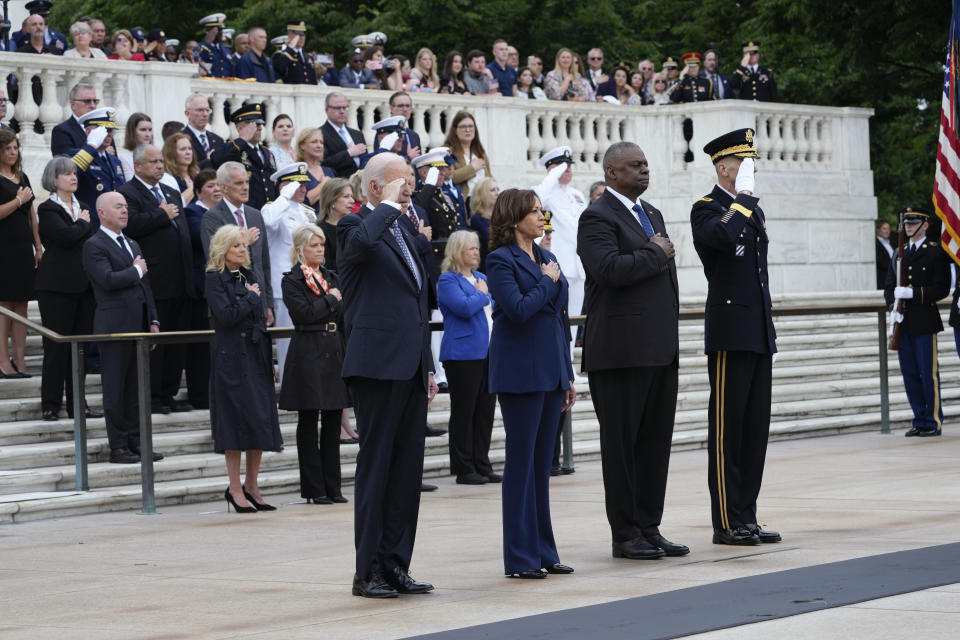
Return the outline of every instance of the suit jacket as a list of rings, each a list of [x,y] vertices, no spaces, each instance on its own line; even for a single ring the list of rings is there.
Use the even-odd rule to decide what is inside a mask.
[[[189,127],[186,127],[180,132],[189,136],[194,150],[195,156],[198,160],[198,165],[201,169],[206,168],[213,168],[213,164],[204,149],[198,138]],[[208,129],[203,133],[205,133],[211,151],[215,151],[216,149],[224,144],[224,139]]]
[[[192,250],[193,279],[195,298],[204,299],[205,271],[207,261],[202,240],[202,221],[207,209],[196,201],[186,207],[183,212],[189,228]]]
[[[484,309],[491,301],[490,297],[480,291],[460,273],[446,272],[441,274],[438,283],[438,304],[443,315],[444,327],[439,358],[442,363],[451,360],[482,360],[487,357],[489,342],[489,331],[487,317]],[[486,276],[479,272],[474,271],[473,276],[486,282]]]
[[[877,237],[875,241],[876,259],[875,263],[876,267],[877,285],[877,289],[883,289],[885,285],[887,274],[890,268],[891,257],[886,248]],[[894,247],[894,251],[896,256],[896,247]]]
[[[270,83],[275,83],[277,78],[270,58],[265,55],[261,56],[257,56],[252,50],[249,50],[242,55],[237,66],[237,77],[245,79],[254,78],[257,82]]]
[[[86,134],[84,128],[79,124],[75,118],[71,115],[68,119],[56,125],[53,129],[51,135],[51,152],[53,156],[62,155],[72,155],[71,150],[75,150],[85,145],[86,141]]]
[[[724,350],[743,351],[765,354],[776,353],[776,332],[773,324],[767,262],[768,240],[765,227],[765,217],[756,197],[740,194],[734,199],[717,185],[711,193],[693,204],[691,215],[694,246],[701,260],[708,283],[708,290],[705,313],[705,353]]]
[[[408,149],[414,147],[419,147],[422,154],[424,151],[421,142],[419,134],[415,131],[411,129],[407,129],[404,135],[401,150],[401,155],[406,158]]]
[[[182,214],[171,220],[158,203],[154,194],[139,179],[135,177],[116,190],[126,198],[128,209],[128,223],[124,233],[137,241],[143,249],[148,268],[147,274],[155,299],[176,299],[196,296],[193,278],[193,263],[189,224],[184,211],[180,193],[161,183],[157,184],[166,202],[176,205]]]
[[[230,140],[216,148],[211,156],[213,166],[218,167],[228,161],[240,162],[247,170],[249,178],[249,205],[259,210],[267,203],[275,199],[277,194],[276,186],[270,177],[277,169],[276,161],[271,151],[261,145],[259,149],[265,157],[265,161],[256,149],[242,138]]]
[[[669,259],[661,249],[650,241],[634,213],[612,194],[606,192],[580,215],[577,236],[577,251],[585,271],[585,310],[587,318],[584,328],[582,370],[586,372],[630,367],[671,365],[676,362],[679,348],[678,333],[678,286],[675,260]],[[641,201],[655,232],[668,236],[662,214],[647,201]]]
[[[402,227],[410,236],[413,240],[416,251],[428,274],[429,285],[429,296],[428,303],[431,310],[437,308],[436,289],[439,273],[439,266],[440,262],[435,259],[433,247],[430,241],[426,237],[419,233],[418,227],[414,225],[408,214],[400,215],[399,221]],[[411,205],[419,218],[427,227],[431,227],[431,221],[426,211],[412,202]]]
[[[716,74],[716,80],[714,83],[714,94],[718,99],[731,99],[736,98],[734,89],[731,85],[729,76],[720,73]],[[702,70],[699,75],[702,78],[707,78],[714,82],[714,77],[706,72],[705,70]],[[720,98],[719,90],[722,85],[723,96]]]
[[[490,339],[489,362],[489,391],[511,393],[549,392],[558,388],[567,389],[574,376],[569,345],[571,338],[567,308],[568,283],[562,273],[557,283],[541,273],[540,265],[557,260],[553,254],[535,245],[533,250],[537,260],[537,265],[514,243],[493,250],[487,257],[487,275],[490,293],[494,300],[492,333]]]
[[[427,374],[433,371],[433,358],[430,345],[427,272],[414,248],[414,240],[400,227],[408,250],[419,272],[422,284],[419,288],[390,227],[401,212],[388,204],[381,204],[373,209],[365,205],[358,213],[345,216],[337,225],[337,273],[340,279],[344,302],[347,343],[343,371],[344,379],[356,376],[381,380],[410,380],[419,370],[425,390],[427,383]]]
[[[83,266],[92,284],[97,305],[93,324],[95,333],[146,332],[150,323],[157,321],[158,317],[149,281],[145,275],[142,279],[133,264],[133,258],[103,231],[97,231],[86,240],[83,247]],[[135,240],[128,237],[127,240],[134,255],[142,255],[142,250]]]
[[[271,284],[271,276],[270,257],[266,229],[261,214],[257,209],[245,204],[243,208],[246,221],[248,227],[257,227],[260,231],[260,238],[249,248],[251,263],[250,270],[254,273],[256,282],[260,283],[261,289],[260,299],[265,310],[272,307],[274,295]],[[202,217],[201,230],[201,237],[204,255],[209,257],[209,242],[216,231],[222,226],[229,224],[237,225],[237,220],[233,213],[228,206],[227,201],[223,199],[208,210]]]
[[[44,248],[43,258],[37,268],[34,284],[34,288],[39,291],[50,291],[64,293],[82,293],[90,287],[89,280],[83,268],[83,248],[85,241],[97,230],[92,224],[81,220],[74,221],[60,205],[49,200],[39,205],[37,209],[39,235]],[[87,204],[80,203],[81,209],[91,209]]]
[[[356,75],[347,64],[339,71],[339,83],[342,88],[355,88],[365,87],[372,84],[377,84],[370,69],[364,68],[361,72],[359,82]]]
[[[910,243],[905,240],[904,253],[902,268],[904,272],[906,286],[913,288],[913,298],[904,300],[901,330],[905,335],[920,335],[937,333],[943,330],[942,320],[936,302],[948,295],[951,280],[950,273],[950,260],[938,244],[925,239],[914,252],[909,250]],[[897,262],[894,258],[890,263],[885,284],[885,299],[889,309],[894,305],[894,288],[898,285]]]
[[[324,157],[322,163],[323,167],[328,167],[335,171],[338,177],[349,178],[358,168],[353,158],[349,155],[346,144],[334,126],[326,121],[320,128],[324,139]],[[358,130],[347,128],[348,133],[355,143],[365,143],[364,135]]]

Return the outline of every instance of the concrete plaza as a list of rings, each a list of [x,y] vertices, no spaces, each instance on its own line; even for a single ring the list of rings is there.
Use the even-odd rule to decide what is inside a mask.
[[[305,505],[293,494],[269,497],[279,511],[252,515],[226,514],[224,502],[165,507],[152,517],[126,511],[0,526],[0,637],[16,639],[39,638],[241,638],[274,639],[325,638],[399,638],[669,591],[741,577],[960,541],[960,436],[948,425],[942,438],[919,439],[870,433],[770,443],[759,520],[785,536],[781,544],[744,548],[712,546],[704,450],[674,452],[671,462],[663,535],[692,547],[690,556],[649,561],[616,560],[611,557],[599,461],[580,463],[574,475],[554,478],[551,487],[554,526],[562,561],[575,567],[576,574],[537,581],[508,580],[502,575],[499,485],[457,486],[450,477],[439,480],[440,490],[423,495],[412,575],[435,583],[435,593],[374,602],[349,595],[354,560],[352,505]],[[702,634],[699,638],[955,638],[960,624],[960,585],[953,585]]]

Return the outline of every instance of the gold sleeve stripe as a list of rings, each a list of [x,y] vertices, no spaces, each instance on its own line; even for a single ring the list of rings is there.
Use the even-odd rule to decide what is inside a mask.
[[[749,218],[752,214],[752,210],[751,210],[740,204],[734,201],[730,208],[732,211],[736,211],[740,213]]]
[[[93,156],[84,149],[80,149],[72,158],[72,160],[82,171],[86,171],[93,160]]]

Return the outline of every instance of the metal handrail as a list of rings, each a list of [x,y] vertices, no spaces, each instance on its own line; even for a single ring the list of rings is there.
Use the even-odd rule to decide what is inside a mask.
[[[207,342],[216,334],[213,330],[174,331],[157,333],[142,332],[99,334],[64,335],[0,306],[0,314],[57,343],[69,343],[71,347],[72,367],[75,461],[75,485],[77,491],[89,491],[87,462],[86,419],[83,407],[84,394],[83,377],[85,361],[81,344],[89,342],[135,341],[137,357],[141,459],[142,514],[156,514],[154,482],[149,354],[152,344]],[[881,434],[890,434],[886,306],[881,303],[789,306],[771,309],[774,316],[799,316],[877,312],[879,345],[881,412]],[[679,311],[680,321],[704,319],[704,311]],[[296,329],[271,327],[267,332],[274,337],[291,337]],[[587,316],[581,315],[570,317],[571,325],[583,325]],[[430,321],[429,326],[432,331],[443,330],[443,321]]]

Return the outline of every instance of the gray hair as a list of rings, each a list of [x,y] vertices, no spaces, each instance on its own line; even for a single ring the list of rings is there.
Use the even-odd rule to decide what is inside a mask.
[[[639,146],[632,142],[626,141],[622,141],[613,144],[608,148],[603,157],[602,164],[603,168],[605,169],[617,163],[621,160],[624,150],[625,151],[629,148],[639,148]]]
[[[74,85],[71,89],[69,93],[69,100],[75,100],[80,90],[95,90],[93,86],[87,83],[80,82]]]
[[[326,95],[324,104],[325,108],[329,107],[331,102],[333,98],[338,97],[342,97],[347,100],[346,95],[340,92],[335,91],[329,93]]]
[[[135,148],[132,155],[133,163],[135,164],[139,164],[143,162],[145,158],[147,151],[152,150],[150,149],[156,150],[159,152],[158,148],[151,144],[141,144]]]
[[[56,178],[65,174],[75,173],[77,168],[73,161],[67,156],[60,155],[52,158],[46,165],[43,171],[41,182],[42,187],[48,192],[53,193],[56,191]]]
[[[380,153],[371,157],[364,168],[362,178],[362,192],[365,197],[369,196],[370,183],[374,182],[379,186],[383,186],[385,182],[384,177],[385,171],[387,166],[395,162],[400,162],[405,163],[404,158],[394,153]]]
[[[85,34],[92,35],[92,30],[89,24],[79,21],[72,24],[69,31],[71,38],[78,34]]]
[[[203,99],[206,103],[209,108],[209,102],[206,96],[198,93],[192,93],[186,98],[185,103],[185,109],[190,109],[190,104],[193,100],[198,99]]]
[[[246,169],[243,164],[235,161],[227,161],[220,166],[217,170],[217,180],[218,184],[224,185],[229,183],[231,171],[238,170],[242,171],[246,174]]]

